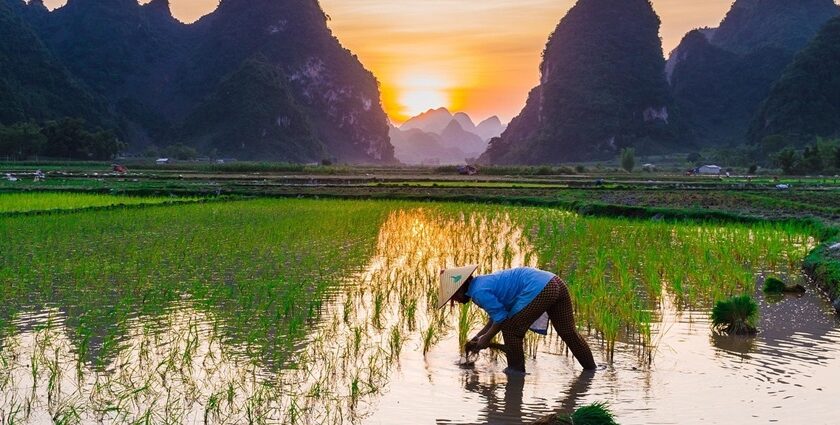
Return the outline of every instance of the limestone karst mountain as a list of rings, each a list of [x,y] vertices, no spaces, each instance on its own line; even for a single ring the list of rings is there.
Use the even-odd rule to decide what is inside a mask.
[[[23,20],[58,63],[95,97],[104,98],[121,134],[135,151],[152,144],[163,145],[179,142],[195,147],[201,151],[239,158],[308,162],[329,159],[354,163],[392,163],[394,150],[389,141],[387,118],[382,107],[376,78],[333,36],[327,25],[327,18],[316,0],[222,0],[216,10],[193,24],[185,25],[171,17],[168,0],[155,0],[143,6],[132,0],[69,0],[66,5],[49,13],[38,0],[27,5],[21,0],[2,0],[17,19]],[[31,112],[23,119],[38,119],[39,113]],[[0,46],[13,42],[8,38],[2,38]]]
[[[501,137],[493,140],[488,151],[481,158],[482,162],[502,164],[539,164],[598,159],[612,157],[623,147],[634,147],[643,152],[655,152],[667,149],[675,140],[671,102],[665,74],[665,66],[659,34],[660,20],[647,0],[579,0],[559,24],[547,43],[541,68],[541,83],[531,93],[521,114],[513,120]]]
[[[718,28],[691,31],[670,56],[668,66],[676,106],[687,127],[687,140],[698,146],[733,146],[743,144],[746,140],[748,126],[760,104],[768,95],[773,84],[796,55],[828,20],[840,13],[840,8],[831,0],[737,0]]]
[[[765,137],[778,135],[783,137],[786,143],[797,146],[813,143],[817,137],[830,138],[840,138],[840,79],[837,74],[840,67],[840,16],[828,22],[809,45],[799,53],[772,88],[771,92],[754,118],[749,135],[752,142],[760,145]]]

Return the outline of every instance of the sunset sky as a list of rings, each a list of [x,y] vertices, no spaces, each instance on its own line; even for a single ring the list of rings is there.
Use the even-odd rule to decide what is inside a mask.
[[[322,7],[331,18],[329,25],[345,47],[353,51],[381,82],[385,110],[395,122],[404,121],[407,117],[434,107],[445,106],[454,111],[465,111],[477,121],[496,114],[506,122],[518,114],[525,102],[528,91],[538,83],[540,56],[548,37],[575,0],[321,0]],[[662,31],[663,44],[666,54],[677,45],[686,32],[696,27],[717,26],[734,0],[652,0],[663,22]],[[192,22],[215,8],[219,0],[170,0],[174,16],[185,22]],[[67,0],[44,0],[49,7],[59,6]]]

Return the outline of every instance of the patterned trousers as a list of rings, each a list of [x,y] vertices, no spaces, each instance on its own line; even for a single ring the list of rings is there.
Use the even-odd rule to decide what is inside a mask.
[[[553,326],[558,334],[584,369],[595,369],[596,365],[589,346],[576,329],[571,298],[567,285],[556,276],[548,283],[543,291],[527,306],[513,316],[502,323],[502,332],[505,344],[505,351],[509,368],[525,372],[524,337],[529,328],[543,313],[547,313]]]

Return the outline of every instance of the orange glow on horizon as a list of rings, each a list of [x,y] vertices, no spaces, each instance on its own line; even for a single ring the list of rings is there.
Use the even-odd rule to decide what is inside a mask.
[[[538,84],[541,54],[550,33],[576,0],[425,0],[320,0],[321,6],[332,19],[327,23],[341,43],[359,57],[364,66],[376,76],[381,85],[383,107],[393,121],[401,122],[413,115],[431,108],[446,107],[452,111],[466,111],[476,122],[496,114],[506,122],[518,114],[524,105],[529,91]],[[666,56],[689,30],[699,27],[717,26],[734,0],[653,0],[653,4],[662,21],[661,35]],[[189,23],[215,10],[220,0],[170,0],[172,11],[176,18]],[[441,83],[429,87],[411,82],[411,78],[436,79]],[[54,8],[63,5],[67,0],[44,0],[47,7]],[[152,0],[138,0],[143,4]]]

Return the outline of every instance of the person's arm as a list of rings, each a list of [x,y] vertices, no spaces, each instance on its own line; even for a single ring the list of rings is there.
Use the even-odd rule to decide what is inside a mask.
[[[502,327],[502,323],[494,322],[488,331],[482,335],[478,341],[475,346],[475,351],[479,351],[489,347],[491,342],[496,335],[500,332]]]
[[[493,324],[493,320],[488,320],[487,324],[471,339],[471,342],[478,342],[479,339],[491,328]]]
[[[471,341],[473,351],[479,351],[488,347],[493,338],[501,331],[502,324],[508,317],[509,313],[492,292],[485,290],[477,291],[473,296],[473,301],[488,313],[490,320],[482,331],[480,332],[476,341]]]

